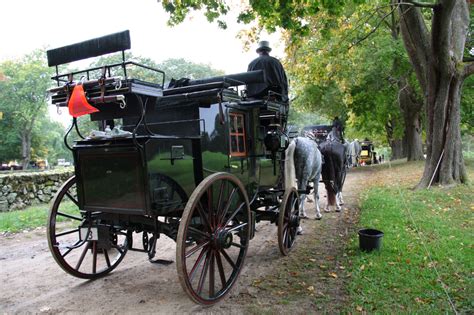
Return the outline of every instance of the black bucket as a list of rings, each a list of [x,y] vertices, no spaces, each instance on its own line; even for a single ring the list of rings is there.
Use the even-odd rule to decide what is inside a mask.
[[[358,231],[359,237],[359,248],[363,251],[371,251],[375,249],[380,250],[382,243],[382,238],[384,234],[384,233],[378,230],[372,229],[362,229]]]

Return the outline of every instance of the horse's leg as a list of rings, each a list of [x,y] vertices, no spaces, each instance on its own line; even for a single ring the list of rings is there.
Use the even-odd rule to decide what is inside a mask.
[[[305,200],[307,195],[305,194],[301,194],[300,198],[299,215],[300,218],[308,218],[304,207]]]
[[[336,212],[340,212],[342,209],[341,204],[342,206],[341,199],[342,201],[342,196],[341,192],[338,192],[335,197],[335,210]]]
[[[315,219],[320,220],[322,217],[321,210],[320,212],[319,199],[319,179],[320,175],[318,174],[314,180],[313,184],[314,186],[314,197],[315,203],[316,215]]]
[[[325,208],[325,212],[329,212],[331,211],[331,207],[335,205],[336,204],[336,200],[334,192],[332,186],[331,188],[331,184],[327,184],[325,185],[327,196],[327,204]]]
[[[304,218],[308,218],[305,210],[304,205],[306,198],[307,194],[301,194],[300,199],[299,213],[299,217]],[[306,186],[308,182],[304,177],[302,180],[298,182],[298,189],[301,190],[306,190]]]
[[[339,203],[340,205],[344,205],[343,194],[342,196],[342,192],[343,191],[339,192],[337,196],[338,198]]]

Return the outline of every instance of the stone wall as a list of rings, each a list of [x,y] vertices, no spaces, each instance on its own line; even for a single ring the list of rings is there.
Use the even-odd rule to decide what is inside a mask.
[[[60,169],[48,171],[26,173],[28,172],[0,174],[0,212],[4,212],[21,209],[31,205],[42,203],[48,203],[53,197],[64,181],[74,174],[73,168],[69,167]]]

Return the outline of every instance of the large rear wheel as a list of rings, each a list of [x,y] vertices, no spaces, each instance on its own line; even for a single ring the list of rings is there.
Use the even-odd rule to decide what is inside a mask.
[[[196,188],[189,199],[182,216],[178,232],[177,243],[177,270],[180,282],[184,290],[195,303],[206,305],[214,304],[226,296],[236,281],[243,266],[250,239],[250,211],[248,198],[242,183],[233,175],[226,173],[216,173],[204,179]]]
[[[47,237],[50,250],[54,258],[63,270],[75,277],[87,279],[96,279],[110,272],[121,262],[127,251],[127,235],[115,227],[99,219],[100,213],[90,213],[79,209],[76,188],[76,180],[74,176],[64,183],[54,198],[49,212]]]
[[[286,191],[282,199],[279,211],[278,224],[278,242],[280,251],[282,255],[288,255],[292,248],[296,240],[297,230],[300,224],[298,194],[296,188],[291,189]]]

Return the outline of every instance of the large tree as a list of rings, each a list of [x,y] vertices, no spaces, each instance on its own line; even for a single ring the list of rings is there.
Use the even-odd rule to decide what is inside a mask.
[[[423,92],[427,119],[427,158],[423,175],[418,186],[419,188],[427,187],[433,183],[445,185],[461,182],[466,182],[467,178],[462,154],[460,122],[460,103],[463,81],[474,72],[474,62],[463,63],[463,59],[469,32],[470,16],[468,0],[437,0],[436,3],[421,3],[414,1],[406,1],[398,5],[401,17],[401,30],[405,46]],[[427,26],[421,8],[425,8],[431,10],[431,28]]]
[[[5,77],[0,83],[0,111],[4,113],[4,126],[9,126],[10,129],[6,129],[2,135],[7,146],[3,149],[6,159],[8,154],[21,158],[23,167],[26,168],[31,158],[31,150],[33,135],[39,121],[47,116],[47,90],[51,84],[50,78],[52,71],[46,66],[45,53],[41,50],[37,50],[29,54],[18,60],[6,61],[0,64],[0,72]],[[14,151],[16,142],[19,144]]]

